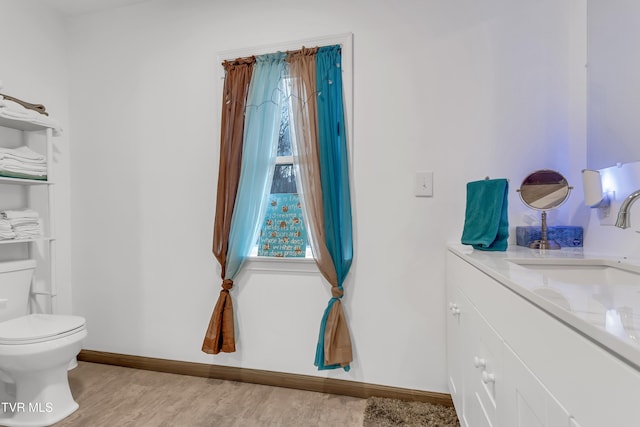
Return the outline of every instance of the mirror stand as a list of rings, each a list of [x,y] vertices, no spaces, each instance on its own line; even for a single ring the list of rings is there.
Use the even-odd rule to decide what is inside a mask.
[[[560,249],[560,245],[554,240],[547,240],[547,223],[546,219],[547,215],[546,211],[541,211],[541,239],[533,241],[529,244],[529,248],[534,249],[539,249],[543,250],[548,249],[554,250],[556,249]]]
[[[565,177],[555,171],[547,169],[531,172],[522,182],[521,187],[517,190],[523,203],[533,209],[541,211],[541,238],[529,243],[529,248],[542,250],[551,249],[560,249],[560,245],[556,241],[547,239],[547,210],[557,208],[565,202],[569,195],[571,189]]]

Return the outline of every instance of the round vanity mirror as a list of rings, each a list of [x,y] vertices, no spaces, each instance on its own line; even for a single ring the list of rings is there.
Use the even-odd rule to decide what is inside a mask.
[[[542,211],[541,217],[541,239],[534,241],[529,244],[529,248],[542,249],[559,249],[560,245],[556,242],[547,240],[547,234],[546,211],[550,209],[556,208],[561,205],[568,199],[571,189],[565,177],[557,171],[543,169],[531,173],[524,179],[518,191],[522,202],[533,209]]]
[[[571,188],[563,175],[553,170],[538,170],[528,175],[523,181],[519,190],[520,197],[525,204],[530,207],[537,210],[548,210],[558,207],[566,201],[569,195]]]

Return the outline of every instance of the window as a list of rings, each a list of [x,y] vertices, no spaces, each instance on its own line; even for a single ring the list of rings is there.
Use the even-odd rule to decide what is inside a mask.
[[[278,144],[277,159],[264,222],[254,248],[250,256],[249,268],[270,271],[316,271],[311,251],[298,195],[298,185],[296,181],[294,159],[291,149],[291,140],[293,133],[289,128],[289,102],[283,102],[281,126]],[[299,49],[303,46],[324,46],[340,44],[342,48],[342,67],[345,122],[350,123],[353,115],[353,35],[348,33],[261,46],[254,48],[238,49],[222,52],[218,55],[218,63],[241,57]],[[352,128],[347,126],[347,141],[351,141]],[[219,81],[224,82],[224,73]],[[219,87],[222,98],[222,83]],[[351,146],[349,152],[354,153]],[[289,259],[292,263],[285,263]],[[269,227],[266,223],[270,220]],[[292,222],[297,227],[292,227]]]
[[[285,90],[281,90],[282,98],[282,109],[280,121],[280,129],[278,139],[277,156],[269,198],[257,245],[257,256],[263,256],[293,258],[307,257],[311,258],[310,249],[307,244],[307,234],[300,199],[297,192],[297,185],[291,143],[291,135],[289,123],[289,104]],[[285,79],[282,84],[288,84]]]

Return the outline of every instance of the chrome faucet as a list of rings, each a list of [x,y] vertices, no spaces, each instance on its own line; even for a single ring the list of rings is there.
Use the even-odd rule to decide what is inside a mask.
[[[615,226],[624,229],[630,227],[630,209],[632,205],[640,196],[640,190],[636,190],[636,191],[630,194],[623,202],[620,208]]]

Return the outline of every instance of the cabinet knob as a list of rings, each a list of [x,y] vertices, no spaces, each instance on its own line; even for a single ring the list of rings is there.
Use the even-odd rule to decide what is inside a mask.
[[[451,310],[452,315],[459,315],[460,313],[460,309],[456,303],[450,303],[449,306],[450,312]]]
[[[486,368],[486,360],[477,356],[475,356],[474,359],[474,366],[477,368],[482,368],[482,369]]]
[[[483,371],[482,374],[482,381],[484,384],[493,383],[495,382],[495,375],[487,372],[488,371]]]

